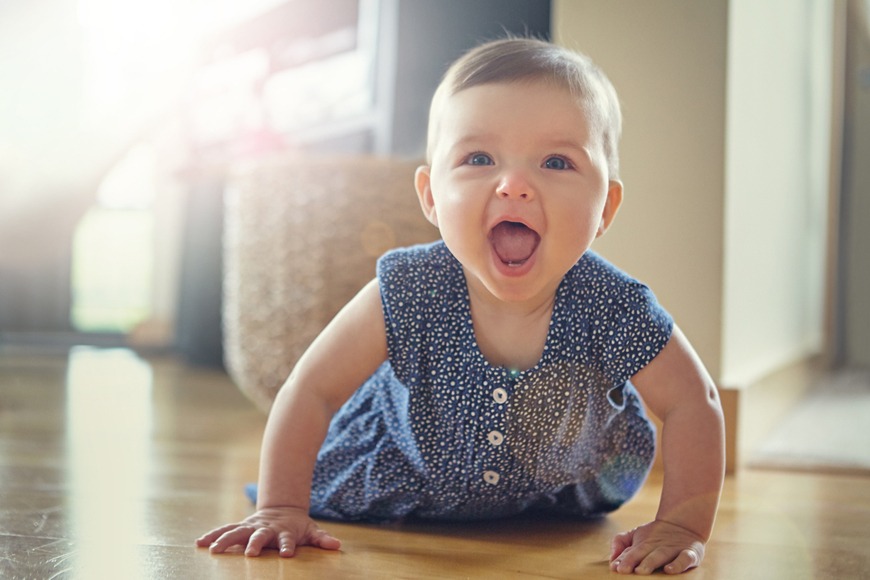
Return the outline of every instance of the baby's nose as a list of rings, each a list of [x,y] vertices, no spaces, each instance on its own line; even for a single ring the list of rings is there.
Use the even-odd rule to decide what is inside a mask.
[[[503,175],[496,190],[497,197],[508,199],[517,199],[528,200],[533,198],[535,194],[534,188],[528,179],[519,171],[511,171]]]

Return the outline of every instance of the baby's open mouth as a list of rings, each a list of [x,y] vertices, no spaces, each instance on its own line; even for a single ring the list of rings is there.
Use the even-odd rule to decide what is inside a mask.
[[[501,221],[490,231],[489,239],[496,254],[501,261],[507,265],[517,267],[525,263],[534,253],[540,241],[540,237],[537,232],[519,222]]]

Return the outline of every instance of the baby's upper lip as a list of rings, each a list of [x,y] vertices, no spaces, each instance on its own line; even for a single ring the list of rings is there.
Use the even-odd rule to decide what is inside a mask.
[[[539,235],[541,234],[536,227],[523,217],[511,215],[501,215],[490,222],[488,230],[490,233],[499,224],[504,222],[517,223],[522,224]]]

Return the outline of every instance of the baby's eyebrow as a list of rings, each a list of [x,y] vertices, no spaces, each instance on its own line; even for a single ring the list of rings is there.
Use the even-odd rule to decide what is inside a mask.
[[[557,137],[540,140],[540,149],[555,152],[566,151],[577,154],[582,162],[591,162],[594,157],[590,149],[590,145],[572,137]],[[462,135],[450,144],[447,150],[453,152],[482,148],[498,143],[504,137],[495,132],[470,132]]]
[[[579,153],[587,160],[591,160],[593,157],[588,145],[584,144],[579,141],[572,139],[554,139],[546,142],[545,145],[548,148],[552,148],[557,150],[566,149]]]
[[[452,145],[453,148],[459,148],[473,146],[477,146],[497,139],[497,135],[490,133],[469,133],[456,140]]]
[[[451,156],[468,153],[474,151],[485,149],[493,146],[494,140],[498,138],[493,134],[481,133],[465,134],[454,141],[445,143],[446,147],[444,150],[446,154]]]
[[[551,147],[576,149],[581,150],[585,150],[587,149],[586,145],[581,140],[567,137],[564,138],[560,137],[547,139],[544,144]]]

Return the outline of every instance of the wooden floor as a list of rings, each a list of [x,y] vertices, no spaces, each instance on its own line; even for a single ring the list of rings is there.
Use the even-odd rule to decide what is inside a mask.
[[[394,578],[611,578],[606,561],[611,535],[647,521],[654,513],[660,484],[653,478],[638,497],[606,520],[583,523],[524,519],[474,524],[411,524],[378,526],[325,523],[326,527],[345,542],[342,551],[334,554],[305,548],[292,560],[280,560],[273,552],[256,560],[237,554],[214,556],[193,546],[193,539],[211,526],[244,517],[251,510],[242,494],[243,485],[256,477],[259,440],[264,418],[238,393],[223,373],[191,369],[170,359],[145,361],[128,351],[78,348],[66,354],[39,354],[0,350],[0,579],[81,578],[85,579]],[[687,577],[733,579],[870,578],[870,477],[745,470],[727,480],[719,519],[704,565]]]

